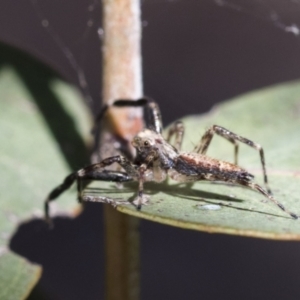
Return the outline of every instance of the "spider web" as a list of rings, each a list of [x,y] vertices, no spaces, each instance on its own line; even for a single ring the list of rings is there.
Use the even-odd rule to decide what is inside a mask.
[[[100,49],[103,32],[100,22],[101,11],[100,0],[90,0],[85,4],[85,9],[81,12],[84,16],[83,21],[77,28],[70,38],[69,33],[72,28],[68,23],[69,20],[68,15],[71,13],[76,13],[75,1],[51,1],[29,0],[41,27],[45,30],[54,43],[65,58],[76,75],[78,85],[83,92],[87,103],[91,107],[98,107],[101,87],[100,86],[97,92],[91,93],[90,89],[91,81],[96,80],[100,81],[100,71],[97,79],[88,79],[86,63],[91,60],[88,47],[90,39],[98,39],[99,49],[98,58],[100,55]],[[300,35],[300,0],[246,0],[242,1],[238,0],[214,0],[213,2],[209,1],[203,1],[204,5],[213,5],[222,9],[230,10],[236,13],[243,14],[250,18],[262,20],[271,24],[277,28],[298,39]],[[158,6],[167,3],[171,5],[182,4],[184,0],[142,0],[143,12],[148,7],[153,5]],[[198,0],[185,0],[185,5],[192,5]],[[143,20],[143,27],[149,26],[148,20]],[[66,23],[62,25],[62,21],[57,22],[58,17]],[[57,9],[52,7],[57,5]]]
[[[86,16],[83,23],[78,27],[77,25],[77,32],[73,35],[73,39],[67,38],[67,31],[61,28],[56,26],[57,15],[49,14],[49,10],[47,9],[47,5],[55,5],[55,2],[50,4],[44,1],[34,0],[29,0],[41,25],[59,49],[73,70],[77,77],[77,82],[84,95],[87,104],[91,106],[95,101],[91,95],[89,80],[87,78],[85,67],[88,52],[86,48],[89,40],[93,35],[97,35],[100,43],[103,32],[102,28],[100,26],[100,22],[99,17],[100,15],[99,0],[90,0],[87,5],[85,11],[83,12]],[[66,7],[67,11],[65,18],[66,28],[70,28],[67,23],[68,21],[68,13],[72,12],[73,3],[69,0]],[[50,11],[55,12],[61,11],[61,7],[57,10],[52,8]],[[64,32],[66,36],[62,36]]]
[[[230,0],[214,0],[215,4],[219,6],[239,12],[253,17],[259,19],[272,23],[276,27],[288,33],[291,33],[298,37],[300,33],[299,23],[300,1],[298,0],[289,0],[285,1],[279,0],[251,0],[246,1]]]

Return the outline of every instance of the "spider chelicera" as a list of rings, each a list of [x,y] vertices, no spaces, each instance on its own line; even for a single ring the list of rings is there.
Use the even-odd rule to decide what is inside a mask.
[[[279,202],[273,196],[268,186],[268,181],[265,164],[264,152],[261,146],[218,125],[211,126],[204,134],[199,143],[192,152],[181,151],[181,147],[184,133],[184,126],[179,120],[170,127],[166,140],[162,135],[162,126],[161,115],[157,103],[147,98],[143,98],[136,101],[124,100],[117,100],[110,106],[123,107],[144,107],[148,117],[146,128],[137,134],[130,143],[136,150],[136,156],[132,159],[127,155],[118,155],[106,158],[97,163],[90,165],[68,175],[63,182],[50,193],[45,201],[45,217],[49,222],[49,202],[55,199],[77,180],[78,200],[116,204],[117,202],[110,198],[103,196],[83,196],[82,180],[95,180],[110,181],[119,183],[133,181],[138,181],[138,193],[133,203],[139,211],[143,204],[147,202],[148,198],[144,193],[144,183],[149,181],[160,182],[164,181],[168,176],[179,182],[193,182],[203,180],[224,182],[246,187],[259,192],[296,220],[299,216],[289,211]],[[237,165],[238,147],[240,142],[246,144],[259,152],[264,179],[265,188],[253,181],[254,176],[244,169]],[[209,157],[205,154],[215,133],[234,144],[234,164]],[[113,164],[118,164],[121,171],[105,169]],[[100,113],[97,122],[101,120],[109,106],[105,106]],[[169,142],[174,138],[174,143]]]

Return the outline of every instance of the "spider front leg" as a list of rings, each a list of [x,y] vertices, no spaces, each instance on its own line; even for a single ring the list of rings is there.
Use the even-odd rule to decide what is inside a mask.
[[[95,123],[92,132],[95,136],[95,140],[94,149],[92,157],[92,161],[96,162],[100,160],[99,148],[100,146],[101,136],[100,132],[102,127],[101,125],[105,115],[110,107],[127,108],[143,108],[144,112],[144,119],[146,127],[160,134],[162,133],[162,128],[163,128],[161,115],[160,110],[158,105],[155,101],[148,97],[144,97],[136,100],[122,99],[116,100],[110,104],[104,105],[95,120]],[[132,138],[125,137],[123,136],[113,135],[112,140],[111,137],[108,141],[109,144],[115,142],[120,145],[116,150],[129,158],[133,158],[132,151],[129,145]],[[133,131],[132,134],[136,134]]]
[[[82,183],[83,180],[96,180],[113,182],[120,183],[127,182],[135,180],[134,179],[126,173],[121,171],[103,170],[104,171],[99,170],[101,171],[90,172],[92,173],[86,173],[85,175],[77,177],[77,184],[78,198],[79,202],[84,201],[99,202],[103,202],[105,201],[99,201],[91,199],[91,197],[85,198],[83,196],[83,190],[85,187]],[[100,196],[99,199],[108,199],[110,198]],[[104,202],[106,203],[109,201]]]
[[[147,181],[157,181],[159,180],[155,179],[154,172],[154,168],[153,167],[149,168],[149,166],[154,159],[156,155],[155,151],[150,151],[143,161],[143,163],[139,166],[137,171],[138,173],[138,183],[139,181],[138,194],[136,198],[135,198],[133,202],[137,207],[139,211],[144,203],[145,204],[149,201],[149,197],[144,194],[144,182]]]
[[[166,140],[169,144],[171,139],[175,134],[175,140],[174,147],[178,150],[180,151],[181,149],[184,133],[184,126],[182,122],[180,121],[176,121],[170,128],[168,132],[168,135],[166,139]]]
[[[101,172],[96,172],[90,176],[91,177],[87,176],[83,179],[97,180],[114,182],[119,183],[128,182],[133,181],[133,178],[126,173],[125,172],[117,171],[105,170]],[[82,188],[81,184],[82,180],[82,177],[81,177],[77,179],[78,193],[80,194],[80,198],[79,199],[81,203],[81,201],[88,202],[93,202],[109,204],[115,207],[120,204],[128,204],[130,203],[126,200],[121,200],[115,199],[108,197],[99,195],[93,196],[85,195],[85,197],[82,193]]]
[[[49,209],[49,203],[54,200],[62,193],[69,188],[77,180],[78,197],[79,201],[82,197],[82,186],[81,182],[85,179],[96,180],[109,181],[122,182],[131,181],[139,177],[138,175],[136,166],[123,156],[117,156],[110,157],[98,163],[90,165],[75,172],[71,174],[66,177],[62,184],[61,184],[53,190],[49,194],[45,201],[44,207],[45,211],[45,218],[50,224]],[[119,164],[126,172],[121,172],[104,170],[104,168],[113,164],[114,163]]]
[[[99,126],[105,114],[110,107],[134,107],[138,108],[143,107],[147,116],[147,127],[150,128],[156,132],[161,134],[163,125],[162,124],[162,119],[160,110],[158,105],[155,101],[148,97],[144,97],[136,100],[123,99],[115,100],[112,104],[103,106],[102,110],[98,114],[96,118],[94,127],[92,131],[96,136],[99,135],[100,126]]]
[[[137,197],[134,199],[133,204],[136,205],[137,210],[141,210],[141,207],[149,202],[149,196],[145,195],[144,192],[144,183],[146,180],[147,172],[147,168],[146,164],[142,164],[139,168],[139,174],[138,183],[139,181],[138,192]]]
[[[259,151],[262,168],[264,179],[264,183],[266,187],[269,194],[272,194],[268,184],[267,172],[266,171],[264,152],[262,146],[248,139],[238,135],[218,125],[214,125],[208,129],[203,136],[199,144],[194,151],[201,154],[205,154],[210,144],[214,134],[216,134],[224,138],[235,145],[235,164],[237,164],[238,146],[237,142],[241,142]]]

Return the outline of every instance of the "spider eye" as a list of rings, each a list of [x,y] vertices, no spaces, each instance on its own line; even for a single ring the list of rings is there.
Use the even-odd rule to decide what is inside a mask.
[[[144,146],[149,146],[150,145],[149,141],[144,141]]]

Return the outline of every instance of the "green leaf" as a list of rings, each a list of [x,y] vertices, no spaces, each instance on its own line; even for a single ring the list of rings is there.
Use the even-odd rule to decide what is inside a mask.
[[[2,45],[0,49],[0,126],[1,130],[0,141],[0,188],[1,192],[0,211],[0,299],[9,299],[16,300],[25,298],[39,279],[41,272],[41,267],[26,260],[13,252],[9,248],[10,239],[20,224],[34,218],[43,216],[43,201],[51,188],[57,184],[70,170],[77,169],[89,161],[86,151],[87,139],[91,126],[90,122],[91,118],[77,90],[60,79],[50,70],[38,63],[27,55],[9,47]],[[72,215],[78,208],[76,201],[72,201],[74,197],[74,192],[69,191],[51,208],[58,214],[62,213]]]
[[[270,185],[276,199],[293,212],[300,214],[300,120],[300,82],[295,82],[264,89],[243,95],[216,107],[209,113],[205,115],[188,117],[183,119],[186,128],[185,141],[182,149],[190,152],[200,140],[206,128],[215,123],[264,146]],[[120,205],[117,209],[124,213],[154,221],[179,227],[217,233],[224,233],[275,239],[300,240],[300,221],[292,219],[289,215],[281,211],[274,203],[270,202],[259,193],[245,188],[217,183],[205,182],[197,182],[192,186],[169,181],[163,184],[145,183],[146,193],[151,196],[150,204],[142,207],[142,211],[137,211],[133,205]],[[123,190],[117,190],[113,184],[94,183],[86,192],[87,196],[97,194],[120,199],[132,199],[137,190],[137,184],[127,184]],[[256,150],[241,144],[239,152],[239,164],[254,174],[258,183],[263,185],[262,174],[259,154]],[[211,144],[207,154],[212,157],[232,162],[234,157],[232,144],[216,135]]]

